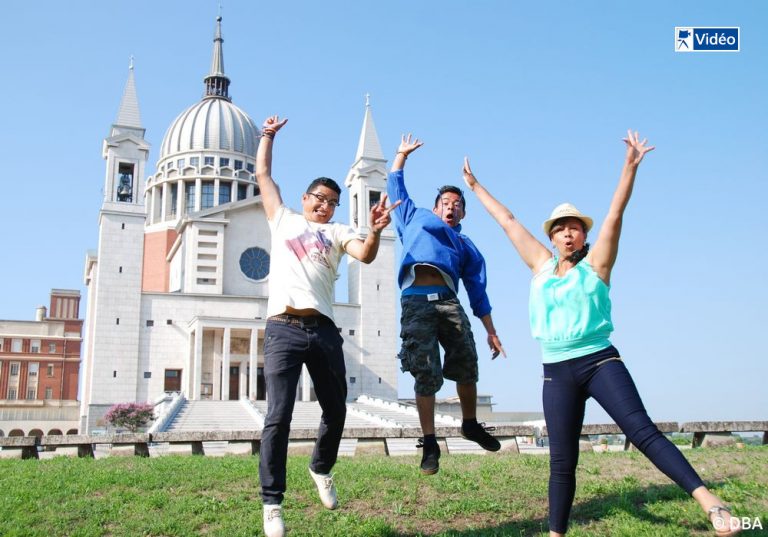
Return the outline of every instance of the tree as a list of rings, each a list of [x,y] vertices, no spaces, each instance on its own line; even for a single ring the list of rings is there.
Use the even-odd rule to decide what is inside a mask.
[[[104,417],[109,424],[115,427],[122,427],[126,428],[132,432],[136,432],[141,427],[154,418],[154,409],[153,405],[145,403],[123,403],[113,405],[107,412]]]

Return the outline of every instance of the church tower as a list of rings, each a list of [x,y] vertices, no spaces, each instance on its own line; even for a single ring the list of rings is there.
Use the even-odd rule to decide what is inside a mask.
[[[99,239],[97,252],[89,252],[86,260],[85,283],[88,289],[87,317],[83,363],[83,386],[80,431],[87,431],[94,427],[97,421],[114,401],[135,401],[137,381],[143,242],[145,219],[144,194],[141,179],[144,175],[150,147],[144,137],[146,130],[142,127],[135,85],[132,59],[128,76],[117,117],[108,137],[104,139],[102,155],[106,162],[106,170],[102,204],[99,214]]]
[[[396,294],[394,273],[395,261],[395,232],[390,225],[381,234],[379,250],[375,262],[365,265],[348,256],[349,303],[360,304],[360,337],[356,340],[361,350],[360,363],[350,367],[359,367],[359,372],[348,371],[348,376],[360,379],[356,384],[349,383],[349,394],[352,399],[362,394],[391,399],[397,399],[397,361],[392,351],[397,345]],[[386,190],[387,162],[382,152],[371,111],[370,96],[366,95],[365,115],[354,162],[345,180],[345,185],[349,190],[350,207],[349,224],[364,237],[370,232],[369,221],[369,212],[372,205],[379,202]]]

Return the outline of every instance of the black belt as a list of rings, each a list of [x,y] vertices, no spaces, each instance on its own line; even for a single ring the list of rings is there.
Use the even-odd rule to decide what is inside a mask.
[[[409,299],[418,302],[430,302],[447,300],[456,298],[456,294],[452,292],[442,292],[440,293],[418,294],[412,294],[404,295],[400,298],[405,299]]]
[[[290,325],[299,326],[302,328],[314,328],[332,321],[326,317],[322,315],[300,316],[288,314],[279,314],[267,318],[267,321],[277,322]]]

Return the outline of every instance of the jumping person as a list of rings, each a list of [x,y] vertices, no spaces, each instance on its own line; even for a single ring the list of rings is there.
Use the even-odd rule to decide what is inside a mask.
[[[435,474],[439,469],[440,450],[436,440],[434,421],[435,393],[442,387],[444,377],[455,381],[462,411],[462,436],[479,444],[486,450],[498,451],[501,445],[476,418],[478,359],[470,323],[456,295],[460,278],[464,283],[474,315],[480,318],[487,332],[487,341],[494,359],[500,353],[506,356],[493,324],[490,305],[486,292],[485,262],[481,254],[467,236],[461,233],[461,221],[465,215],[465,202],[462,191],[453,185],[440,188],[432,210],[417,208],[406,191],[403,169],[408,155],[423,145],[417,138],[413,142],[410,134],[402,137],[386,184],[390,198],[403,202],[394,212],[396,228],[403,246],[403,255],[398,274],[402,309],[401,326],[402,348],[400,355],[401,368],[414,376],[416,403],[423,435],[419,447],[424,447],[420,468],[423,475]],[[446,354],[441,365],[439,344]]]
[[[543,405],[550,444],[549,512],[550,536],[561,536],[566,533],[575,491],[575,473],[579,452],[579,441],[587,398],[593,397],[610,415],[632,443],[658,468],[694,498],[708,515],[719,536],[735,535],[741,528],[731,526],[730,511],[709,490],[679,450],[657,428],[648,416],[634,383],[618,351],[608,339],[613,328],[609,295],[612,269],[616,260],[624,212],[632,192],[638,167],[646,153],[652,150],[637,134],[627,131],[625,160],[619,182],[594,247],[585,242],[594,221],[567,202],[556,207],[542,227],[555,250],[555,256],[525,228],[504,205],[499,202],[477,181],[466,158],[463,173],[465,182],[503,229],[524,262],[534,273],[531,285],[529,311],[532,334],[541,343],[544,366]]]
[[[286,487],[286,464],[290,425],[298,381],[304,363],[312,380],[322,414],[318,436],[308,471],[317,485],[322,504],[329,509],[337,508],[337,494],[330,472],[336,461],[345,420],[347,389],[342,337],[334,322],[332,303],[338,265],[344,252],[365,263],[371,263],[377,255],[381,232],[390,222],[389,213],[398,203],[386,208],[386,195],[371,208],[369,219],[370,232],[364,240],[349,226],[330,222],[339,203],[341,189],[334,180],[323,177],[313,180],[302,197],[302,213],[294,212],[283,204],[279,189],[271,175],[273,139],[288,120],[272,116],[265,120],[256,160],[256,176],[271,234],[271,262],[269,280],[268,315],[264,339],[264,370],[268,400],[268,409],[262,434],[259,469],[264,511],[264,532],[269,537],[282,537],[285,533],[281,505]]]

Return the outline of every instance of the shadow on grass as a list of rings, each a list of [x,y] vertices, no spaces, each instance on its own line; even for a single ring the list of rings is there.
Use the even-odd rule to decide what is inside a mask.
[[[691,498],[684,490],[673,484],[629,488],[623,491],[597,495],[593,498],[582,502],[577,501],[572,508],[569,524],[569,529],[590,524],[619,514],[623,514],[643,523],[658,526],[658,532],[654,531],[653,535],[665,535],[673,528],[677,529],[681,527],[680,520],[686,516],[657,516],[648,511],[646,505],[650,503],[670,501],[675,502],[683,502]],[[524,537],[548,534],[548,518],[540,517],[534,519],[506,522],[493,526],[463,530],[453,530],[449,529],[435,532],[399,532],[387,533],[386,537],[413,537],[430,535],[436,537]],[[697,528],[687,528],[705,530],[710,527],[702,511],[700,523],[696,523]],[[716,487],[722,483],[708,483],[709,486]]]

